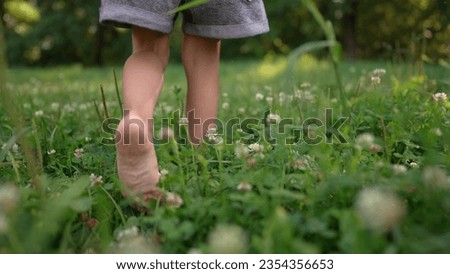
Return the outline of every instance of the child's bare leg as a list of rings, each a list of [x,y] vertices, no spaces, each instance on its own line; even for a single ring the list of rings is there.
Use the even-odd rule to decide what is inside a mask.
[[[188,91],[186,107],[186,111],[189,124],[189,133],[191,142],[198,145],[209,127],[213,125],[217,115],[218,102],[219,96],[219,75],[220,53],[220,40],[218,40],[188,35],[186,33],[183,43],[182,55],[188,84]]]
[[[119,124],[116,135],[117,163],[119,177],[129,191],[146,199],[155,198],[160,200],[161,196],[156,187],[159,178],[158,164],[152,140],[153,118],[154,108],[163,85],[163,75],[169,55],[168,35],[138,27],[132,27],[133,52],[124,65],[123,77],[124,117]]]

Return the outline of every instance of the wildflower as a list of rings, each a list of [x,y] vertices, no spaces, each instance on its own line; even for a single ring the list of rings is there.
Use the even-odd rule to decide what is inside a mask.
[[[86,226],[87,224],[88,228],[93,229],[97,226],[99,222],[98,220],[94,218],[90,218],[86,223]]]
[[[85,138],[85,142],[90,142],[92,140],[91,137],[87,136]]]
[[[447,100],[447,94],[442,92],[438,93],[435,93],[433,96],[432,94],[434,101],[443,101]]]
[[[411,168],[418,168],[418,164],[415,162],[410,162],[409,165]]]
[[[251,152],[260,153],[264,152],[264,146],[260,144],[256,143],[252,144],[251,143],[248,147]]]
[[[381,84],[381,78],[378,76],[372,76],[371,79],[372,84],[375,86],[377,86]]]
[[[406,208],[400,199],[394,194],[390,192],[383,191],[375,187],[371,187],[362,190],[357,196],[355,204],[356,210],[362,219],[363,222],[366,227],[380,233],[387,233],[394,227],[400,223],[406,212]]]
[[[54,102],[54,103],[51,104],[51,109],[55,111],[57,111],[60,107],[59,103]]]
[[[171,192],[167,192],[165,195],[165,200],[168,205],[172,207],[177,208],[183,205],[183,200],[180,196],[179,194]]]
[[[266,97],[266,102],[270,105],[274,104],[273,103],[273,99],[274,101],[273,97],[268,97],[270,96]]]
[[[102,176],[98,176],[93,173],[92,173],[89,178],[90,178],[92,188],[93,187],[97,186],[103,183],[103,181]]]
[[[303,171],[308,169],[308,163],[306,159],[294,159],[290,164],[293,169],[297,170],[301,170]]]
[[[141,235],[140,236],[139,229],[135,226],[126,229],[119,232],[116,237],[117,243],[113,247],[113,252],[119,254],[149,254],[158,253],[158,246],[152,241]]]
[[[307,82],[303,82],[300,86],[301,89],[309,89],[311,86],[311,84]]]
[[[17,143],[14,143],[11,148],[12,153],[16,155],[19,153],[19,148]]]
[[[252,185],[247,182],[242,182],[237,186],[237,190],[244,192],[248,192],[252,190]]]
[[[407,167],[403,165],[395,164],[393,166],[392,164],[392,168],[394,172],[394,173],[399,174],[403,174],[407,172]]]
[[[272,124],[278,124],[281,120],[280,116],[278,114],[274,114],[270,113],[270,115],[269,113],[266,119],[267,123]]]
[[[162,169],[160,172],[160,180],[164,180],[167,175],[168,175],[169,171],[166,169]]]
[[[377,153],[381,151],[382,147],[380,145],[376,144],[373,144],[369,146],[370,151],[371,151],[375,153]]]
[[[356,148],[360,150],[365,149],[370,149],[374,144],[375,138],[372,134],[368,133],[364,133],[359,135],[358,135],[355,140],[356,145],[355,146]]]
[[[0,188],[0,212],[8,213],[15,209],[17,206],[20,198],[20,194],[16,186],[12,184],[7,184],[5,185],[1,185]]]
[[[56,150],[54,149],[52,149],[48,151],[47,152],[48,155],[52,155],[56,153]]]
[[[116,239],[119,241],[124,240],[122,239],[128,238],[135,237],[139,235],[139,230],[136,226],[132,226],[132,227],[126,229],[119,232],[117,235]]]
[[[264,95],[260,93],[257,93],[256,96],[255,95],[257,101],[262,101],[264,99]]]
[[[41,110],[39,110],[34,113],[34,114],[36,117],[40,117],[44,115],[44,112]]]
[[[245,233],[239,226],[233,225],[219,225],[209,234],[208,243],[208,247],[209,253],[216,254],[241,254],[247,252],[247,237]]]
[[[78,148],[76,149],[75,150],[74,155],[76,158],[80,158],[82,157],[84,153],[84,149],[82,148]]]
[[[439,137],[441,137],[443,134],[440,128],[436,128],[434,131],[435,135]]]
[[[434,188],[443,189],[450,188],[450,179],[447,175],[446,171],[439,167],[426,167],[423,172],[422,178],[425,184],[430,187]]]
[[[208,142],[215,144],[218,144],[222,142],[222,140],[218,135],[216,127],[210,127],[205,135],[206,139],[207,137]]]
[[[159,132],[159,138],[162,140],[169,140],[174,138],[174,131],[169,127],[162,127]]]
[[[238,109],[238,112],[241,114],[245,114],[245,108],[242,108],[242,107]]]
[[[310,91],[305,91],[303,94],[303,98],[307,101],[314,101],[315,97]]]
[[[225,110],[229,109],[229,105],[230,106],[228,102],[224,102],[222,105],[222,108]]]
[[[386,74],[386,70],[381,68],[379,68],[372,71],[372,76],[379,77],[381,77],[385,75]]]
[[[249,152],[250,152],[248,148],[242,145],[239,144],[235,147],[234,152],[237,158],[247,158],[249,156]]]

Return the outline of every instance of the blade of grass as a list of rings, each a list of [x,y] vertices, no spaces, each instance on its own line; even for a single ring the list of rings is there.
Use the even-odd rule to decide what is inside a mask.
[[[103,108],[106,119],[109,119],[109,115],[107,107],[106,100],[103,87],[104,86],[100,85],[100,88],[102,100]]]
[[[188,9],[199,6],[206,3],[210,1],[211,0],[192,0],[194,1],[189,1],[189,2],[183,5],[179,6],[179,7],[168,12],[168,15],[171,15]]]
[[[113,69],[113,73],[114,77],[115,87],[116,95],[121,112],[122,115],[123,113],[123,107],[121,98],[119,89],[118,84],[116,73],[115,69]]]

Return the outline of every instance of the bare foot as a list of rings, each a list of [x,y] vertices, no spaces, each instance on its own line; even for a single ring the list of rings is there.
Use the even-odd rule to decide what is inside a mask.
[[[148,129],[148,125],[138,116],[131,114],[122,120],[119,125],[116,137],[117,163],[118,173],[119,178],[123,183],[125,188],[124,192],[124,196],[128,197],[133,195],[145,201],[152,199],[162,200],[164,195],[157,187],[160,176],[158,168],[158,164],[154,146],[151,140],[150,133]]]

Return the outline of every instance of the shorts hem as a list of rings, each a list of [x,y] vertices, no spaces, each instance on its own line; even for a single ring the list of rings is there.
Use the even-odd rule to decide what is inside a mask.
[[[262,22],[256,22],[248,24],[238,25],[200,25],[189,23],[183,24],[183,32],[187,34],[204,37],[218,39],[233,39],[249,37],[258,35],[269,32],[269,26],[267,20]]]
[[[131,7],[126,5],[114,4],[108,4],[108,5],[100,7],[100,23],[107,25],[111,25],[117,27],[126,28],[130,28],[134,25],[161,32],[165,33],[169,33],[173,30],[172,21],[169,17],[164,17],[158,14],[145,10],[135,7]]]

